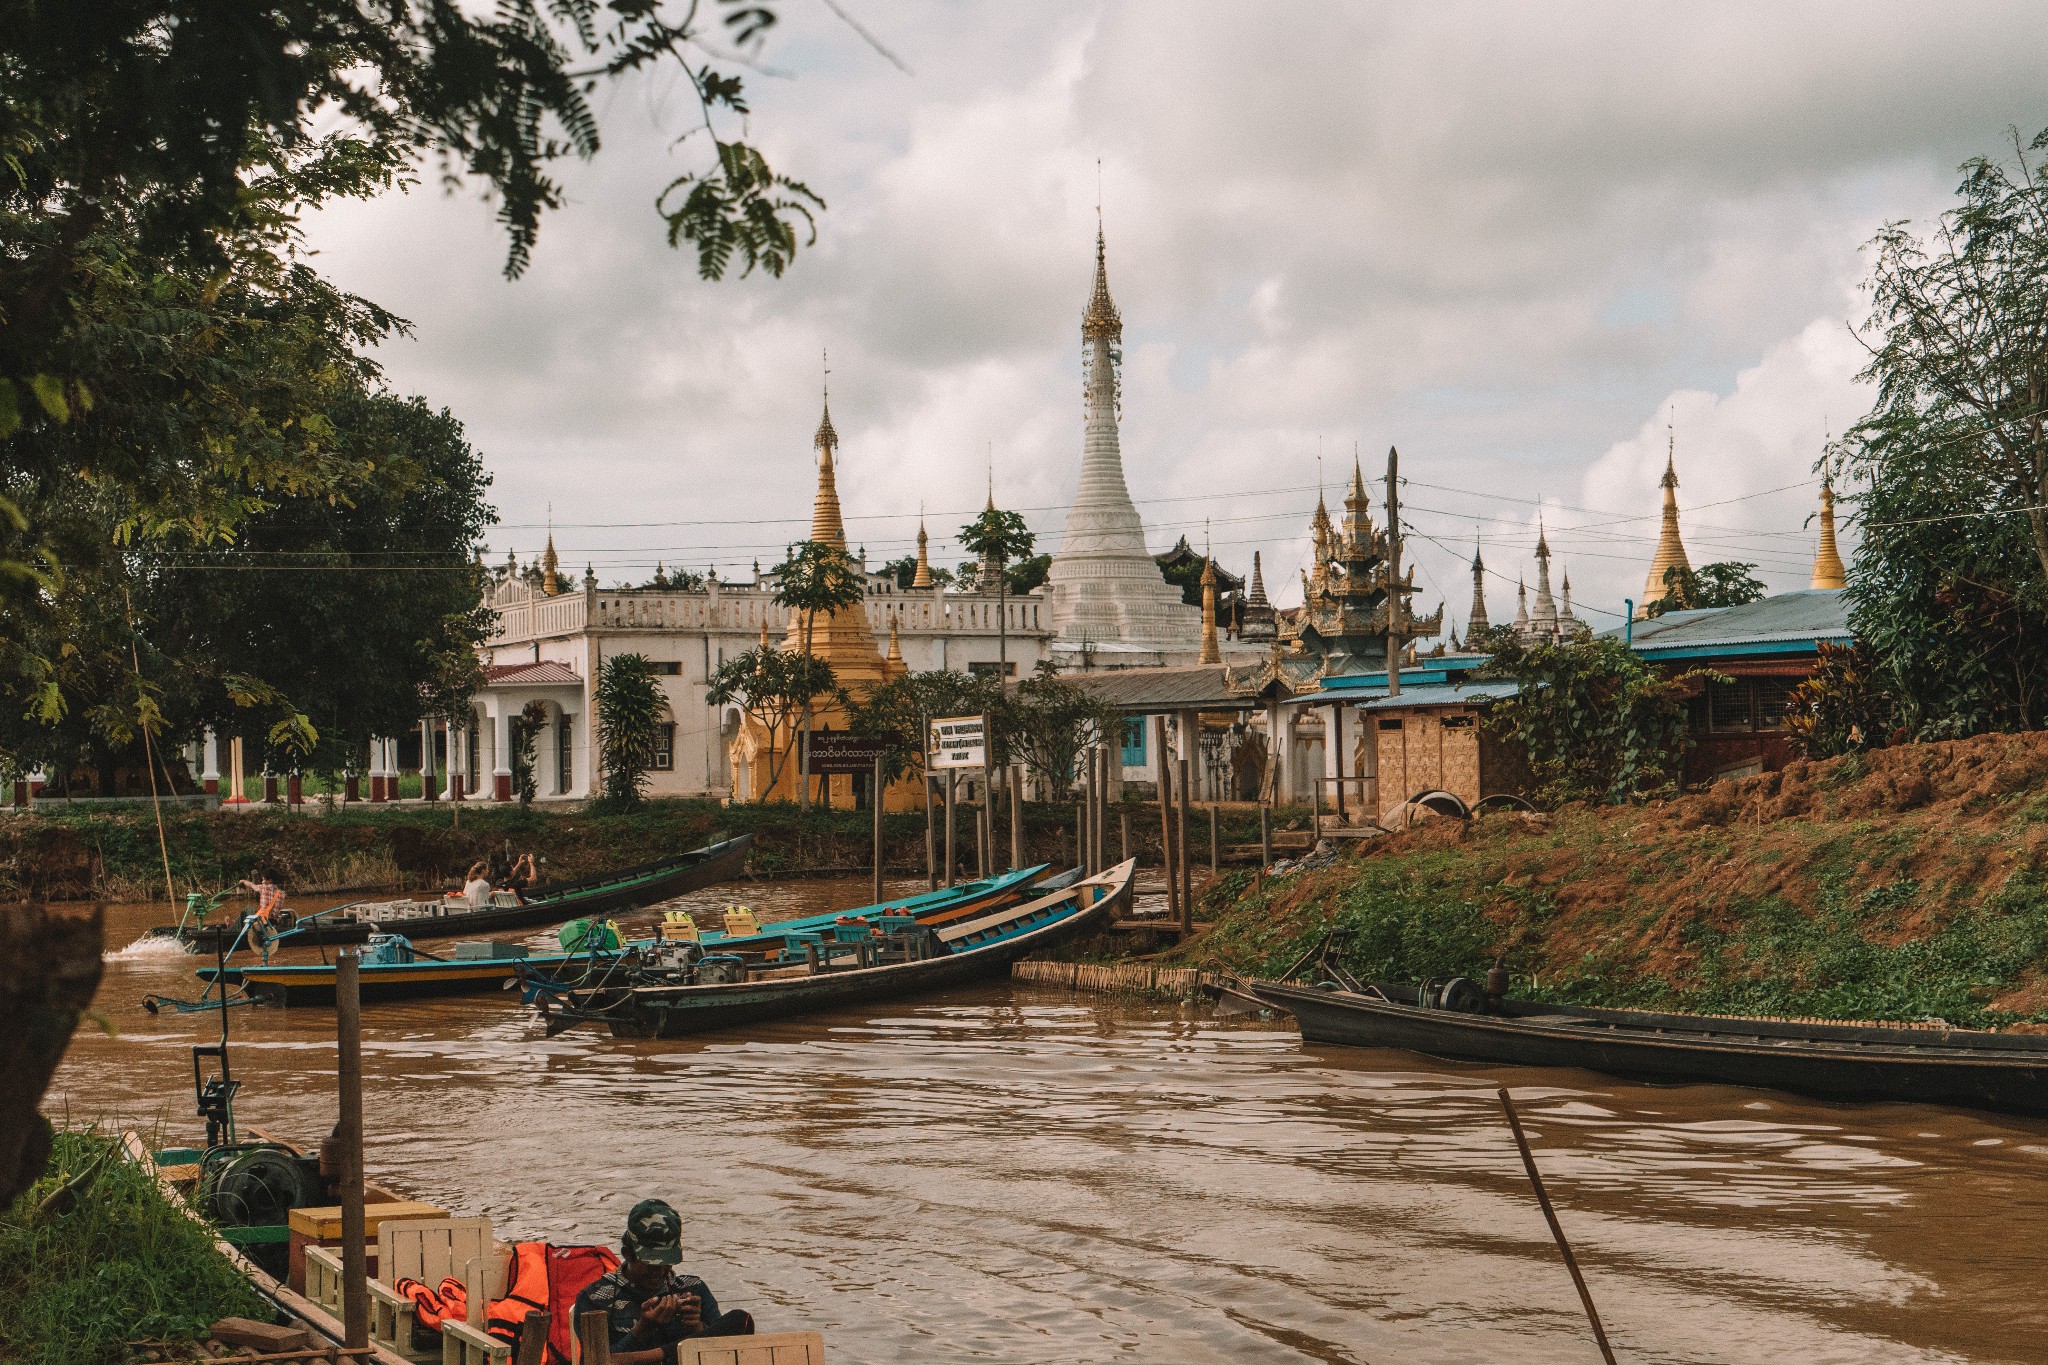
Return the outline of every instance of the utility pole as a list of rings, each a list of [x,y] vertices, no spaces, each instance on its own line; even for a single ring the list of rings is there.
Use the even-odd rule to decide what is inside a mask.
[[[1387,521],[1388,569],[1387,694],[1390,698],[1400,696],[1400,658],[1404,643],[1402,625],[1405,604],[1401,580],[1401,544],[1398,491],[1398,451],[1390,445],[1387,468]]]

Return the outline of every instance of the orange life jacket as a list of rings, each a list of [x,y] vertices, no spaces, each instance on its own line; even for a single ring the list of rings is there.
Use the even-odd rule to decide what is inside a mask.
[[[577,1296],[590,1284],[619,1266],[619,1257],[607,1248],[591,1246],[554,1246],[539,1242],[515,1242],[506,1295],[487,1304],[483,1317],[487,1333],[516,1345],[528,1313],[538,1310],[550,1313],[547,1365],[569,1365],[575,1341],[575,1328],[570,1311]]]
[[[431,1288],[419,1281],[408,1277],[401,1277],[393,1285],[394,1292],[412,1299],[416,1306],[415,1321],[422,1329],[438,1332],[445,1321],[464,1321],[467,1315],[467,1296],[465,1283],[452,1275],[442,1280],[438,1289]]]

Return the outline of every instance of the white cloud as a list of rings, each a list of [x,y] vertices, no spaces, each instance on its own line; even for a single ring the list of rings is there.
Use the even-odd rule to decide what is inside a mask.
[[[1769,5],[1698,8],[1075,3],[1020,7],[863,0],[857,15],[917,73],[905,78],[820,7],[793,7],[768,61],[795,79],[754,79],[752,129],[778,165],[826,196],[819,242],[784,279],[705,284],[661,242],[651,195],[693,152],[672,147],[653,114],[682,107],[672,91],[615,90],[606,101],[606,152],[570,177],[571,205],[548,221],[530,278],[508,285],[487,207],[429,192],[333,210],[313,230],[328,270],[418,323],[417,339],[386,348],[393,381],[455,408],[495,470],[504,519],[532,527],[551,501],[568,561],[739,563],[773,552],[807,517],[821,349],[829,345],[851,533],[878,558],[907,548],[921,502],[940,536],[980,505],[990,443],[1004,504],[1057,509],[1073,486],[1080,436],[1078,315],[1089,285],[1098,157],[1102,158],[1112,281],[1127,322],[1125,461],[1155,543],[1208,532],[1233,566],[1265,548],[1269,587],[1285,601],[1302,555],[1320,445],[1334,495],[1357,441],[1371,474],[1401,445],[1422,574],[1465,616],[1471,534],[1486,533],[1489,564],[1511,578],[1526,562],[1539,498],[1582,602],[1613,609],[1639,585],[1655,521],[1591,528],[1593,508],[1654,518],[1666,407],[1677,404],[1682,503],[1689,509],[1806,477],[1825,415],[1839,431],[1858,415],[1849,338],[1861,244],[1882,219],[1938,212],[1966,155],[1997,150],[2005,127],[2048,124],[2047,13],[2028,5]],[[1797,586],[1809,495],[1794,493],[1687,512],[1694,558],[1754,558],[1775,587]],[[536,549],[539,531],[506,529],[497,543]],[[760,521],[790,524],[622,526],[585,523]],[[1049,541],[1062,523],[1054,509],[1030,516]]]

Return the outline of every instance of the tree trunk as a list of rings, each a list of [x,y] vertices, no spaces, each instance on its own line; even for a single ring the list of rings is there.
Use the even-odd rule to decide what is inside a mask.
[[[0,906],[0,1036],[13,1041],[0,1054],[0,1209],[6,1208],[42,1174],[50,1148],[50,1130],[38,1107],[83,1011],[89,1006],[100,980],[103,927],[99,909],[80,915],[53,915],[40,906]]]
[[[806,691],[801,711],[801,737],[799,741],[799,766],[800,810],[808,811],[810,803],[810,781],[808,745],[811,732],[812,710],[810,697]],[[803,654],[806,661],[810,660],[814,626],[815,611],[806,611],[803,638]],[[807,674],[808,666],[807,661],[804,666]]]

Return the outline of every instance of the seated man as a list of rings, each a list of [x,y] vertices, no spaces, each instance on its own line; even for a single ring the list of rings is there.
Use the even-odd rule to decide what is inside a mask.
[[[741,1309],[721,1315],[714,1296],[700,1278],[677,1274],[672,1268],[681,1261],[681,1223],[677,1212],[666,1202],[650,1198],[633,1206],[622,1242],[621,1267],[593,1282],[577,1297],[571,1314],[578,1323],[586,1312],[601,1311],[608,1314],[612,1365],[674,1365],[677,1344],[690,1337],[752,1335],[754,1321]]]

